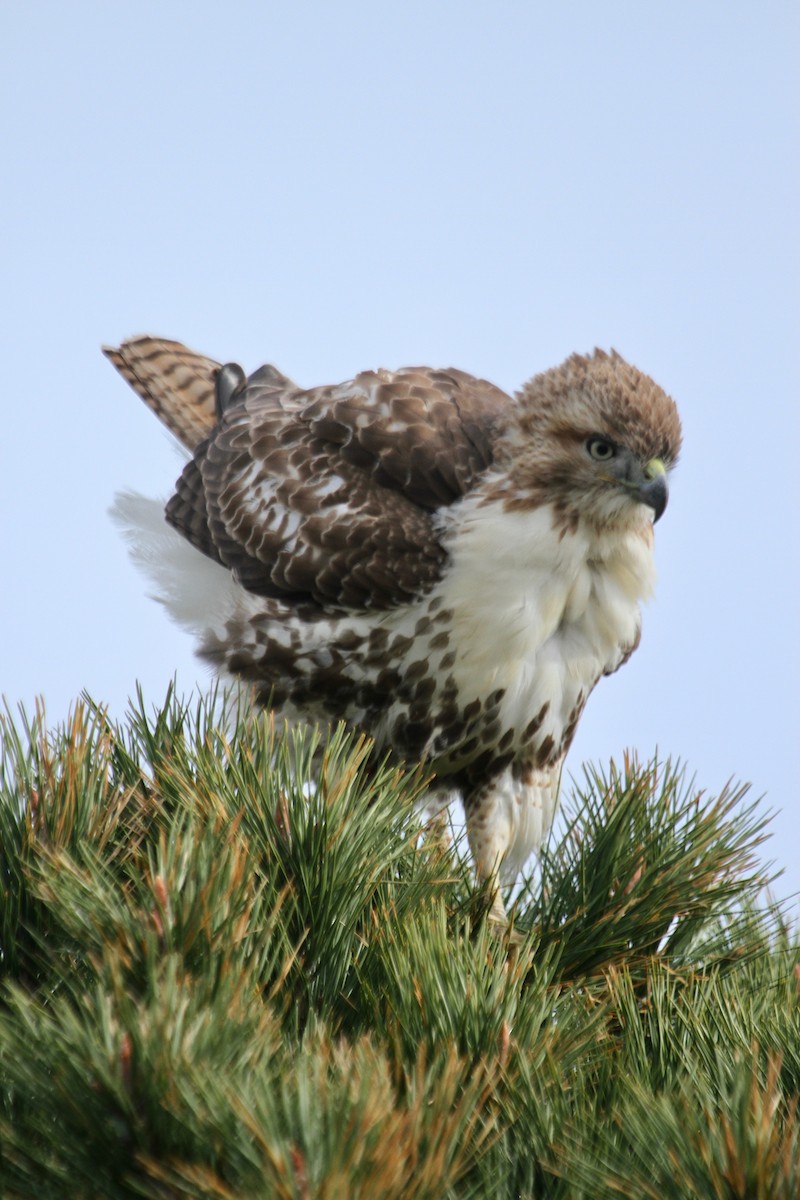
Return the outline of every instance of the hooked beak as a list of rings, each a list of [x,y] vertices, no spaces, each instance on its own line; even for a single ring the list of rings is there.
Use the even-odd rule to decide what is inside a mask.
[[[668,487],[666,469],[663,461],[659,458],[653,458],[646,465],[644,469],[644,480],[636,489],[637,498],[652,509],[654,513],[653,523],[658,521],[665,511],[668,500]]]

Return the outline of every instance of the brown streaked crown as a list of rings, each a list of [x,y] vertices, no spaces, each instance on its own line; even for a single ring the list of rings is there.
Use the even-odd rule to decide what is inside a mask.
[[[604,435],[628,447],[645,462],[658,456],[669,469],[677,462],[681,446],[681,424],[674,401],[659,385],[613,350],[608,353],[597,348],[591,356],[574,354],[559,366],[533,377],[517,394],[520,405],[519,426],[522,433],[532,444],[569,432],[581,436]]]
[[[681,444],[681,428],[676,406],[670,397],[649,377],[625,361],[618,353],[596,350],[591,356],[573,355],[557,367],[533,377],[517,394],[514,415],[496,445],[495,462],[501,473],[486,487],[485,501],[501,499],[507,510],[525,511],[545,505],[550,506],[557,524],[563,531],[574,530],[582,518],[597,528],[640,522],[642,513],[629,503],[632,495],[587,455],[587,442],[594,436],[611,441],[631,457],[631,470],[642,472],[653,459],[661,459],[667,471],[676,464]]]

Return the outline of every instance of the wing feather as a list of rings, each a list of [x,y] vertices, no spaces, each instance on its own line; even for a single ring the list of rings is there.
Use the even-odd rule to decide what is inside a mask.
[[[186,469],[167,508],[167,518],[200,549],[232,570],[243,587],[257,594],[344,608],[387,608],[410,601],[436,583],[446,558],[435,513],[462,496],[491,462],[493,445],[512,400],[497,388],[459,372],[444,373],[415,368],[393,373],[366,372],[347,385],[309,390],[248,387]]]
[[[231,570],[241,586],[256,594],[341,608],[389,608],[412,600],[436,583],[447,557],[437,513],[464,495],[493,460],[494,445],[514,401],[494,386],[462,372],[411,368],[395,372],[365,372],[346,384],[302,391],[272,365],[260,368],[242,384],[238,367],[223,373],[218,396],[216,383],[220,364],[176,342],[144,336],[103,351],[154,412],[193,453],[166,508],[167,520],[196,548]]]

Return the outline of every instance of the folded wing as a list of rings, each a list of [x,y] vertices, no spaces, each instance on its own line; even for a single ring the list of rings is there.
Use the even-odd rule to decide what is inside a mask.
[[[461,372],[411,368],[395,372],[364,372],[346,384],[302,391],[272,366],[262,368],[233,390],[224,382],[225,404],[220,406],[214,393],[218,364],[173,343],[140,338],[107,355],[170,428],[194,451],[166,508],[167,520],[201,552],[230,569],[241,586],[253,593],[319,608],[388,608],[409,602],[430,589],[440,576],[447,557],[438,514],[465,494],[493,461],[495,444],[513,401],[495,386]],[[188,379],[188,413],[176,417],[170,392],[184,387],[194,361],[199,374]],[[162,392],[154,366],[168,353],[167,389]],[[220,382],[236,379],[235,368]]]

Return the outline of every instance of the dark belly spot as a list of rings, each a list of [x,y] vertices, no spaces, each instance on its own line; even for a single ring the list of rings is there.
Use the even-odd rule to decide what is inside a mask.
[[[535,716],[524,729],[521,741],[526,742],[531,739],[540,728],[549,710],[549,702],[546,702]]]

